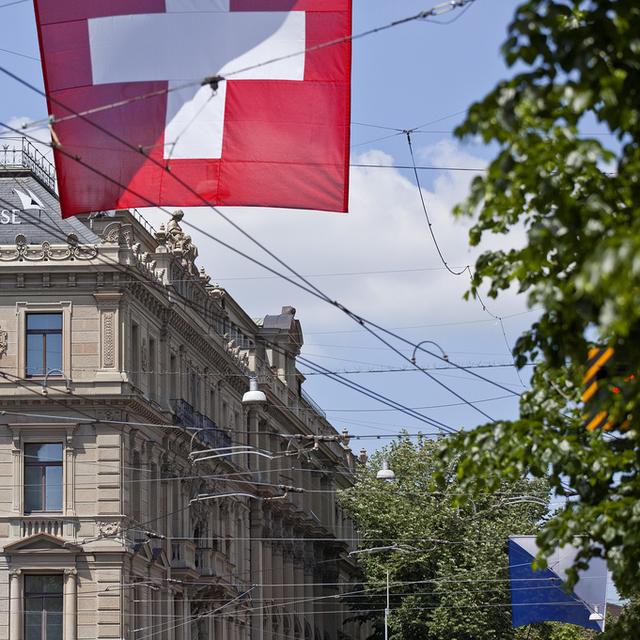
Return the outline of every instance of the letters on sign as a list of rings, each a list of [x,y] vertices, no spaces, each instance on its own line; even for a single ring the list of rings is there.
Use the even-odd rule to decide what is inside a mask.
[[[15,209],[9,210],[3,208],[0,212],[0,225],[18,225],[22,223],[18,217],[19,210]]]

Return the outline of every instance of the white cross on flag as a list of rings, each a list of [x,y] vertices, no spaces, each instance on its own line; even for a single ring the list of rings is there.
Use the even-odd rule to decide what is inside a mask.
[[[55,157],[63,215],[131,207],[172,206],[229,205],[287,207],[346,212],[348,199],[351,35],[351,0],[35,0],[44,74],[51,115],[60,120],[53,128],[61,147]],[[211,86],[199,84],[205,78],[228,75],[214,94]],[[343,42],[312,50],[318,45],[336,40]],[[83,118],[67,116],[89,111]]]

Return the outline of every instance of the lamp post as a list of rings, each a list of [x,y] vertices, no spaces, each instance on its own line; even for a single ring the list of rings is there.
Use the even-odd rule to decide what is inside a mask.
[[[400,545],[396,544],[387,546],[377,547],[353,551],[348,554],[349,557],[359,554],[370,554],[387,551],[397,551],[405,553],[420,552],[420,550],[414,547],[407,545]],[[387,567],[386,572],[386,605],[384,613],[384,636],[385,640],[388,640],[390,605],[390,571]]]

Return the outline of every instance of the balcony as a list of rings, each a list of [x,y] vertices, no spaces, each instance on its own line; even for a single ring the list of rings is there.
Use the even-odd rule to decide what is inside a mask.
[[[189,577],[196,578],[199,574],[196,565],[196,554],[197,548],[194,542],[187,540],[171,541],[171,562],[172,574],[177,577]]]
[[[175,399],[170,402],[178,424],[192,430],[197,429],[201,430],[196,437],[203,443],[211,448],[219,448],[231,446],[232,442],[230,437],[225,431],[221,429],[210,419],[206,416],[195,410],[192,405],[181,399]]]
[[[175,417],[177,424],[178,424],[187,428],[200,428],[200,425],[195,424],[195,415],[196,413],[192,405],[181,399],[174,399],[170,401]]]
[[[201,428],[204,429],[198,436],[206,444],[213,448],[230,447],[232,443],[231,437],[224,431],[218,427],[215,423],[205,416],[197,413],[201,418]]]

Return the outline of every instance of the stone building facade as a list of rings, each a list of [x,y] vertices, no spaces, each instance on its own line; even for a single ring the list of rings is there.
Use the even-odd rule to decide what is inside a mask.
[[[19,144],[10,157],[0,151],[0,596],[0,640],[281,640],[344,640],[362,635],[336,596],[355,582],[355,569],[347,553],[357,534],[336,501],[336,491],[352,483],[355,463],[345,438],[341,438],[302,388],[304,377],[295,367],[302,340],[301,327],[291,307],[257,320],[249,317],[224,288],[215,283],[196,265],[197,251],[176,214],[156,232],[133,211],[61,220],[49,165],[29,145]],[[267,400],[242,403],[253,376]]]

